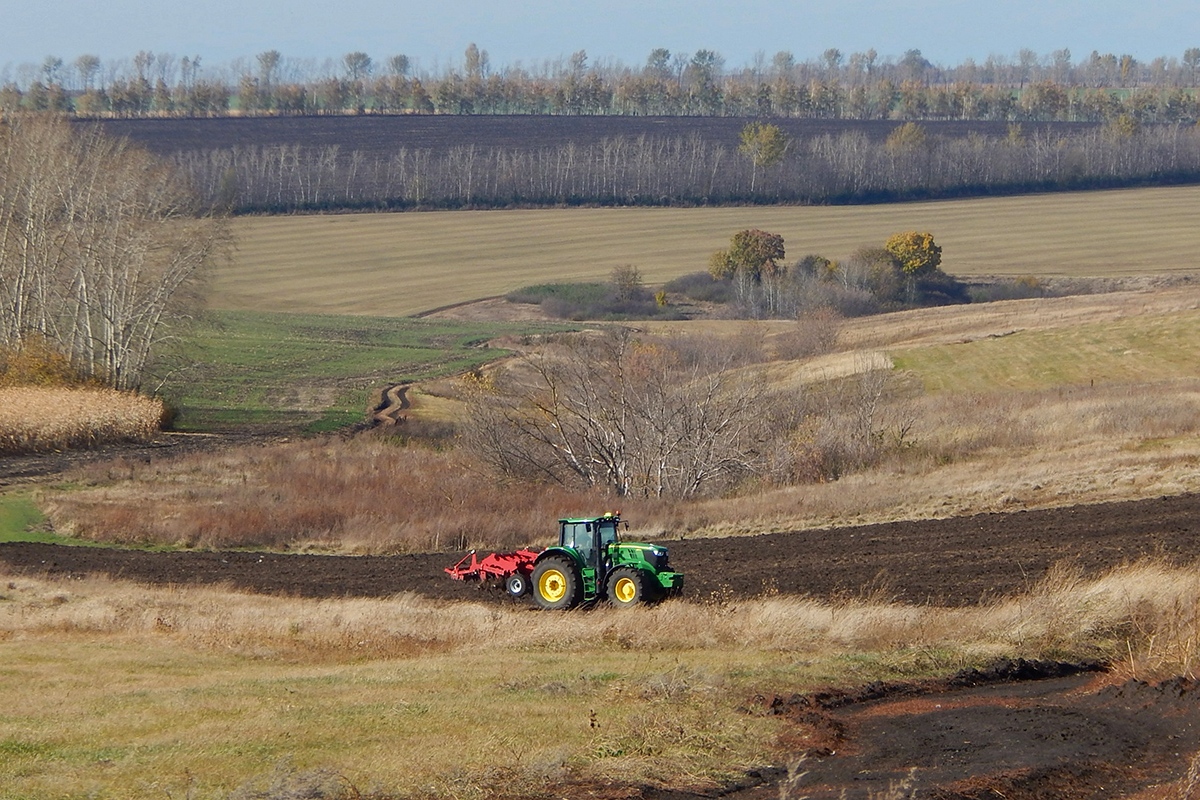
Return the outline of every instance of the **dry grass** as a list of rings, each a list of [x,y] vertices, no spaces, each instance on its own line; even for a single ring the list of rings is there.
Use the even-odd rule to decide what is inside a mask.
[[[533,490],[504,485],[457,453],[396,446],[372,440],[334,438],[235,448],[173,460],[118,461],[86,467],[73,474],[71,491],[42,489],[42,505],[58,532],[104,541],[221,548],[248,546],[367,553],[418,552],[544,544],[553,531],[546,521],[618,507],[636,527],[632,534],[649,540],[803,529],[1171,495],[1200,490],[1200,381],[1160,388],[1152,398],[1124,387],[1007,395],[938,395],[899,408],[921,422],[910,431],[915,445],[901,450],[878,467],[831,482],[774,488],[756,485],[734,496],[689,502],[635,498],[617,500],[604,494],[543,487]]]
[[[1200,287],[1187,287],[1148,292],[999,303],[972,309],[938,309],[844,322],[841,351],[816,358],[748,366],[746,380],[764,379],[800,400],[826,381],[850,381],[893,360],[908,367],[895,373],[893,399],[879,407],[874,425],[892,440],[892,454],[871,469],[845,475],[835,482],[779,486],[767,480],[727,496],[688,503],[625,497],[618,505],[646,539],[739,534],[1142,498],[1200,490]],[[45,494],[47,507],[58,530],[110,541],[150,541],[209,547],[247,546],[310,547],[357,552],[391,552],[515,545],[544,541],[547,519],[614,506],[611,496],[544,487],[516,492],[458,453],[394,447],[373,439],[338,439],[226,450],[178,460],[97,465],[72,477],[90,489]],[[701,334],[770,341],[787,332],[787,324],[713,322],[700,324]],[[416,411],[442,422],[458,414],[449,385],[424,387]],[[836,428],[838,407],[834,401],[825,421]],[[690,331],[673,325],[659,325],[653,333]],[[145,507],[166,509],[148,516]],[[808,446],[801,440],[780,447]]]
[[[0,781],[14,797],[217,797],[272,780],[329,780],[381,795],[477,797],[498,783],[535,789],[553,781],[610,779],[706,783],[771,759],[780,719],[738,711],[753,694],[806,690],[831,681],[841,684],[937,674],[1003,657],[1106,658],[1116,664],[1116,680],[1194,674],[1200,650],[1200,567],[1178,568],[1147,561],[1091,580],[1060,571],[1027,594],[981,607],[953,609],[905,606],[863,598],[829,604],[786,596],[708,605],[678,602],[624,612],[609,609],[554,615],[471,604],[447,604],[406,596],[383,600],[314,600],[257,596],[211,588],[149,588],[103,579],[60,582],[0,574],[0,654],[6,677],[0,684]]]
[[[863,245],[878,245],[897,230],[929,230],[945,250],[944,268],[955,275],[1131,275],[1195,269],[1200,237],[1194,218],[1200,187],[1161,188],[857,207],[786,207],[673,209],[570,209],[246,218],[233,222],[239,248],[231,263],[217,272],[213,304],[220,308],[362,314],[398,316],[502,294],[518,287],[550,280],[605,280],[615,265],[636,265],[649,283],[661,283],[679,275],[705,269],[710,253],[727,245],[732,231],[758,227],[783,234],[792,257],[814,252],[841,259]]]
[[[99,577],[61,581],[0,574],[8,586],[0,595],[0,641],[14,642],[25,636],[81,635],[135,637],[154,636],[195,649],[289,662],[348,664],[381,659],[423,658],[432,654],[579,653],[610,649],[648,653],[748,651],[816,655],[954,650],[958,659],[976,661],[1002,656],[1109,659],[1118,676],[1150,680],[1181,675],[1195,680],[1200,659],[1200,565],[1182,567],[1146,559],[1091,578],[1066,568],[1056,568],[1027,593],[978,606],[949,608],[905,605],[868,596],[831,602],[791,596],[697,602],[674,601],[629,611],[604,607],[565,614],[536,613],[523,606],[496,606],[431,600],[408,594],[388,599],[313,599],[274,597],[203,586],[147,587]]]
[[[96,487],[81,491],[49,492],[47,506],[58,530],[93,539],[123,543],[155,542],[204,548],[259,547],[334,550],[357,553],[386,553],[461,550],[477,546],[508,547],[527,545],[552,533],[545,521],[592,511],[606,502],[597,496],[546,488],[531,493],[501,484],[459,453],[401,446],[372,436],[349,440],[331,437],[265,445],[240,446],[174,460],[120,460],[81,468],[72,477]],[[164,509],[162,514],[145,514],[147,506]]]
[[[99,388],[65,388],[16,387],[0,389],[0,453],[36,452],[90,446],[109,442],[149,439],[159,428],[164,412],[162,401],[126,392]]]

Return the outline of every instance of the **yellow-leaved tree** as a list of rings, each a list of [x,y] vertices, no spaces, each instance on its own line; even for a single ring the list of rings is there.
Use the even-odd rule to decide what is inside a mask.
[[[942,248],[936,244],[931,233],[911,231],[892,235],[885,244],[885,249],[894,257],[905,274],[913,278],[936,270],[941,262]]]
[[[781,161],[786,153],[789,143],[788,138],[779,126],[767,123],[751,122],[742,129],[740,136],[739,152],[750,159],[752,164],[752,174],[750,192],[754,194],[758,170],[773,166]]]

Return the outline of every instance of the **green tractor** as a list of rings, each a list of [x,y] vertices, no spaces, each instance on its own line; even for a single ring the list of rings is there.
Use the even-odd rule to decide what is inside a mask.
[[[534,563],[528,586],[537,605],[543,609],[562,610],[605,598],[616,607],[628,607],[659,600],[682,591],[683,575],[671,570],[667,548],[659,545],[620,541],[618,533],[620,518],[615,514],[606,514],[597,518],[560,520],[559,544],[541,552]]]

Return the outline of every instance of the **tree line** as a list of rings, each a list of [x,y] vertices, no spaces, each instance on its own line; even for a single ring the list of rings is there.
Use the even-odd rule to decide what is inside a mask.
[[[107,138],[98,129],[81,130],[56,117],[20,116],[0,124],[0,354],[17,354],[29,350],[54,352],[69,360],[71,367],[83,376],[122,389],[139,388],[155,350],[173,326],[198,304],[198,281],[202,268],[218,254],[226,239],[223,224],[199,205],[185,180],[172,167],[122,140]]]
[[[199,116],[216,115],[390,113],[495,114],[700,115],[853,119],[1049,121],[1107,121],[1126,114],[1144,123],[1194,121],[1199,118],[1200,48],[1189,48],[1180,56],[1140,61],[1127,54],[1093,52],[1077,61],[1066,48],[1044,55],[1023,49],[1012,59],[993,56],[948,67],[934,65],[913,48],[899,58],[882,58],[873,50],[845,54],[833,47],[816,59],[799,61],[789,52],[756,56],[752,64],[730,69],[717,51],[702,49],[690,54],[655,48],[643,64],[590,63],[585,50],[531,69],[518,66],[493,68],[486,52],[471,44],[460,63],[437,72],[415,70],[412,60],[400,53],[378,61],[358,50],[335,60],[288,59],[275,49],[213,69],[201,68],[201,58],[143,51],[129,59],[104,63],[95,55],[82,55],[69,62],[49,55],[41,65],[25,64],[0,76],[0,111],[55,111],[88,117]]]
[[[613,137],[591,144],[566,143],[532,149],[462,145],[443,151],[402,147],[385,156],[332,146],[268,145],[178,153],[173,160],[207,202],[235,211],[278,211],[339,208],[441,208],[573,204],[644,205],[758,202],[839,203],[1191,181],[1200,179],[1200,131],[1194,126],[1142,126],[1128,117],[1078,133],[1060,134],[1046,127],[1011,125],[1006,136],[930,136],[919,123],[902,123],[883,141],[874,141],[858,130],[791,140],[760,149],[763,126],[740,143],[707,140],[696,134],[683,137]]]

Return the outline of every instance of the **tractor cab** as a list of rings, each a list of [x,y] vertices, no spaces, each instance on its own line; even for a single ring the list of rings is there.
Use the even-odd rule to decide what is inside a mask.
[[[559,520],[559,543],[539,555],[531,576],[531,590],[538,605],[547,609],[570,608],[580,603],[606,598],[616,606],[629,606],[657,600],[681,590],[683,576],[670,569],[666,548],[659,545],[620,541],[619,530],[621,521],[618,514],[608,513],[596,518],[569,518]]]
[[[612,515],[607,515],[594,519],[560,519],[559,548],[572,549],[579,554],[584,566],[600,570],[608,554],[609,546],[618,542],[619,517]]]

